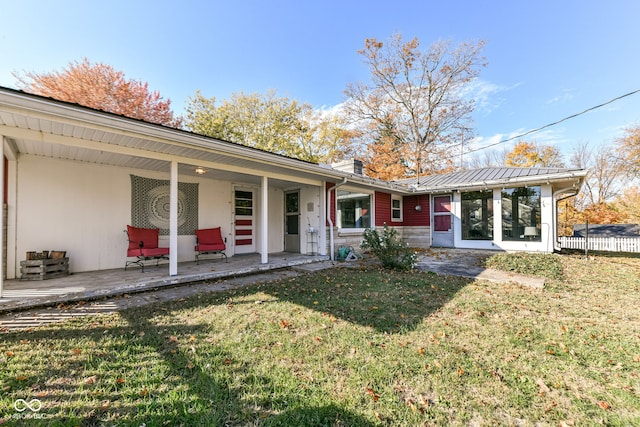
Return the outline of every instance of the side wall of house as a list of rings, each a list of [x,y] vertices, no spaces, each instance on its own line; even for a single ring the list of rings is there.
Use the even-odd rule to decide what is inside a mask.
[[[406,242],[410,247],[419,248],[429,248],[431,243],[430,210],[430,202],[429,195],[417,195],[398,197],[402,202],[402,217],[399,221],[392,218],[392,200],[394,196],[390,193],[379,191],[374,191],[372,205],[374,206],[373,221],[377,230],[382,230],[385,224],[395,229],[399,238]],[[333,230],[334,240],[334,252],[343,246],[352,246],[357,252],[363,240],[363,231],[343,230],[336,226],[336,198],[335,191],[331,191],[331,218],[334,224]],[[327,235],[330,234],[329,224],[327,221]],[[327,240],[327,254],[330,250],[328,238]],[[328,184],[326,189],[332,188],[332,184]]]
[[[21,156],[18,163],[16,198],[16,222],[8,227],[16,227],[15,240],[9,243],[9,250],[15,251],[16,276],[19,276],[19,261],[24,259],[27,251],[59,250],[66,251],[70,259],[71,272],[90,271],[124,267],[128,242],[124,231],[131,222],[131,174],[156,179],[169,179],[169,174],[157,172],[29,156]],[[233,241],[232,182],[182,176],[179,181],[198,183],[199,205],[198,228],[220,227],[227,240],[227,254],[234,255]],[[283,234],[283,191],[276,188],[269,188],[269,252],[279,252],[284,249]],[[195,235],[178,236],[178,262],[194,260]],[[169,242],[168,236],[160,236],[160,244],[168,246]]]

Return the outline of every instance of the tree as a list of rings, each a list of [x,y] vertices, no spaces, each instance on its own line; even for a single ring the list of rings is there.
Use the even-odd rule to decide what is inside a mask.
[[[501,148],[503,149],[484,150],[474,155],[469,159],[465,161],[464,167],[474,169],[474,168],[495,167],[500,167],[506,165],[506,157],[508,153],[507,149]]]
[[[558,149],[549,145],[539,144],[535,142],[529,142],[521,140],[514,146],[513,150],[507,153],[505,157],[505,166],[526,167],[564,167],[564,163],[562,159],[562,155]]]
[[[182,119],[175,117],[170,108],[171,100],[164,100],[157,91],[150,92],[146,82],[126,79],[123,72],[117,71],[107,64],[101,63],[93,64],[85,57],[81,62],[70,62],[68,68],[59,72],[43,73],[25,72],[23,76],[14,73],[20,88],[24,91],[68,102],[72,102],[88,107],[167,126],[180,128]]]
[[[330,163],[340,160],[346,155],[353,155],[349,146],[351,141],[354,137],[354,132],[348,129],[344,116],[336,112],[315,110],[308,104],[302,104],[299,119],[299,126],[296,133],[298,144],[294,157],[304,160],[319,163]]]
[[[584,218],[592,224],[616,224],[625,223],[627,219],[627,215],[624,213],[619,211],[615,206],[610,203],[600,203],[596,204],[593,204],[587,207],[583,212]]]
[[[193,132],[228,141],[312,162],[324,162],[336,160],[340,155],[341,147],[347,145],[351,134],[345,128],[339,115],[316,111],[308,104],[301,104],[294,100],[277,96],[274,90],[264,94],[245,94],[241,92],[233,94],[229,100],[225,100],[216,105],[216,98],[206,98],[198,90],[190,100],[186,110],[186,127]]]
[[[558,201],[557,205],[558,209],[557,217],[558,219],[558,235],[563,236],[573,236],[573,226],[576,224],[583,224],[585,221],[585,216],[583,211],[576,210],[576,197],[569,197]]]
[[[617,140],[617,151],[625,167],[629,174],[636,177],[640,175],[640,125],[636,125],[625,129],[623,136]]]
[[[403,159],[402,152],[399,146],[390,135],[382,134],[376,143],[367,145],[367,152],[365,156],[367,160],[363,165],[367,176],[374,178],[388,181],[396,179],[404,176],[406,169],[406,165]]]
[[[603,146],[595,150],[587,144],[580,144],[575,147],[571,156],[571,162],[572,166],[590,171],[584,182],[584,186],[577,199],[577,209],[584,209],[592,205],[599,205],[610,202],[615,197],[627,183],[624,164],[616,157],[611,155],[607,148]]]
[[[366,39],[364,49],[358,51],[370,72],[370,83],[359,83],[348,85],[345,93],[348,98],[345,108],[350,118],[361,134],[365,146],[380,144],[385,145],[394,144],[393,150],[401,150],[406,176],[419,176],[436,172],[451,166],[452,160],[450,155],[441,156],[443,150],[458,142],[459,130],[468,126],[474,106],[473,100],[464,98],[463,87],[479,75],[479,70],[484,64],[480,55],[485,43],[481,41],[476,43],[463,43],[455,47],[448,41],[434,43],[425,51],[421,51],[417,37],[404,43],[401,34],[396,34],[386,44],[373,38]],[[389,152],[388,148],[379,151],[374,148],[371,152]]]
[[[640,187],[635,186],[633,187],[629,187],[623,190],[622,194],[617,197],[612,203],[615,209],[626,216],[628,223],[640,224]]]

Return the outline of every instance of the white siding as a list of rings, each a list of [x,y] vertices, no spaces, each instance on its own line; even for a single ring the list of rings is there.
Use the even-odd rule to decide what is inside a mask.
[[[7,271],[19,271],[19,261],[25,259],[26,251],[65,250],[70,258],[70,268],[72,272],[89,271],[125,267],[127,240],[124,231],[131,220],[131,174],[157,179],[169,179],[169,164],[166,173],[132,169],[23,155],[19,158],[17,175],[15,240],[8,242],[9,250],[15,251],[15,267]],[[228,255],[233,255],[232,239],[233,225],[231,202],[232,183],[202,178],[179,177],[180,182],[199,182],[199,228],[222,226],[222,234],[228,238]],[[279,252],[283,250],[283,194],[281,190],[271,188],[269,195],[269,252]],[[178,236],[178,262],[194,260],[195,236]],[[168,236],[161,236],[161,244],[168,245]]]

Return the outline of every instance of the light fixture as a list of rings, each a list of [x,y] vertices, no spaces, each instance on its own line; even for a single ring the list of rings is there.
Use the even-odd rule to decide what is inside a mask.
[[[423,209],[422,208],[421,205],[416,205],[414,209],[419,212]]]
[[[195,167],[195,173],[199,175],[202,175],[206,173],[206,171],[205,169],[201,167],[197,167],[196,169]]]

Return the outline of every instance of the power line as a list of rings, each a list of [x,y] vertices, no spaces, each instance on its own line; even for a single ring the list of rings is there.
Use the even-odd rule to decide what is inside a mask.
[[[536,128],[515,136],[475,149],[471,150],[465,152],[465,154],[471,153],[483,150],[491,147],[518,139],[528,135],[556,125],[568,120],[572,119],[622,99],[640,92],[640,89],[633,91],[617,97],[605,102],[589,108],[583,111],[566,117],[556,121],[540,127]]]

